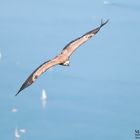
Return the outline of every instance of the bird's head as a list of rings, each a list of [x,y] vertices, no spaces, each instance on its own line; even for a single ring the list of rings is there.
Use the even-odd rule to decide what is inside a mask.
[[[70,61],[68,60],[64,62],[63,65],[66,66],[70,66]]]

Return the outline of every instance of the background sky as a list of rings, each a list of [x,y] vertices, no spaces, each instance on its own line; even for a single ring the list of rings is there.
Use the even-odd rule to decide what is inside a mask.
[[[108,1],[98,0],[73,0],[69,1],[63,0],[12,0],[14,1],[6,0],[4,1],[0,0],[0,109],[1,115],[0,124],[0,139],[4,140],[11,139],[15,139],[14,133],[16,128],[24,128],[28,131],[20,137],[23,140],[28,139],[57,140],[55,139],[67,140],[78,139],[76,140],[94,139],[98,140],[105,139],[110,139],[119,140],[117,139],[130,140],[135,139],[135,130],[140,129],[140,113],[139,109],[140,87],[140,58],[139,35],[140,31],[139,27],[140,23],[140,1],[136,0],[112,0]],[[50,59],[60,53],[64,46],[72,40],[99,26],[102,18],[105,20],[110,19],[109,23],[103,27],[97,35],[88,42],[81,46],[73,55],[70,60],[70,67],[66,67],[58,66],[50,70],[42,76],[30,87],[24,91],[17,97],[14,96],[17,92],[24,81],[35,68],[45,61]],[[41,98],[42,89],[46,90],[48,98],[45,108],[42,107]],[[17,108],[18,112],[12,112],[13,108]]]

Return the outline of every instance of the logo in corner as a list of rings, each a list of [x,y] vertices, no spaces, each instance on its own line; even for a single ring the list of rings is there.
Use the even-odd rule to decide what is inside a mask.
[[[140,139],[140,130],[138,129],[136,130],[135,131],[135,137],[136,139]]]

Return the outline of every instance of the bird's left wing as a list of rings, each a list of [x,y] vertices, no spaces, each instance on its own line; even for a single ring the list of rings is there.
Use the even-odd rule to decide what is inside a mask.
[[[101,25],[98,27],[86,33],[80,37],[74,40],[69,43],[63,48],[62,53],[65,53],[65,51],[68,55],[69,58],[70,56],[76,49],[89,40],[96,34],[97,34],[102,27],[106,24],[108,24],[106,23],[110,20],[106,20],[104,23],[101,19]]]
[[[58,57],[57,57],[52,60],[48,60],[50,61],[45,62],[38,67],[27,79],[23,84],[19,90],[16,95],[18,95],[21,91],[29,86],[33,83],[34,83],[36,79],[40,76],[46,71],[50,68],[54,66],[55,65],[59,64],[59,60]]]

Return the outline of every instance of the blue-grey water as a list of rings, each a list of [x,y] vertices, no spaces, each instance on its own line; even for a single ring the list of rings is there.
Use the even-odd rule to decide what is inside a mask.
[[[135,131],[140,129],[140,65],[140,1],[136,0],[112,0],[108,1],[98,0],[73,0],[69,1],[63,0],[12,0],[14,1],[6,0],[4,1],[0,0],[0,111],[1,115],[0,120],[0,140],[15,140],[15,129],[26,128],[26,133],[21,134],[20,140],[62,140],[101,140],[105,139],[112,140],[130,140],[135,139]],[[109,23],[93,38],[88,42],[79,48],[73,55],[70,60],[71,62],[70,67],[57,66],[45,73],[31,86],[16,97],[14,96],[17,92],[24,81],[35,68],[45,61],[50,59],[59,54],[63,47],[72,40],[80,36],[86,32],[100,25],[101,17],[105,20],[109,18]],[[47,92],[47,102],[44,108],[41,101],[42,88]]]

